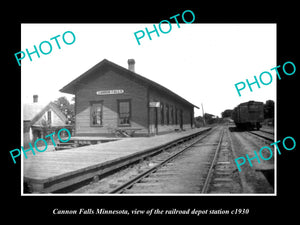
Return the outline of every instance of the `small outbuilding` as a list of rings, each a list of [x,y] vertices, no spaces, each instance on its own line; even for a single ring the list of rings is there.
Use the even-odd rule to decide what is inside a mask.
[[[105,59],[65,86],[59,91],[75,95],[75,136],[114,136],[118,133],[127,136],[148,136],[189,129],[194,128],[194,107],[199,108],[165,87],[138,74],[134,71],[135,63],[133,59],[128,59],[128,69],[120,66]]]
[[[23,104],[23,136],[24,140],[23,146],[28,146],[29,143],[34,143],[35,140],[39,138],[45,138],[45,136],[54,131],[61,129],[62,127],[66,127],[67,118],[58,108],[53,102],[46,104],[42,104],[38,102],[38,95],[33,95],[33,103],[27,103]]]

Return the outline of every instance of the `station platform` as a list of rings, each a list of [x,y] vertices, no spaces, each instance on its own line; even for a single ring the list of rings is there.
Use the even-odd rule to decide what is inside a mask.
[[[184,139],[198,135],[211,129],[209,126],[204,128],[197,128],[189,130],[150,137],[126,138],[120,140],[86,146],[60,151],[54,151],[36,152],[36,155],[28,155],[28,159],[23,158],[23,178],[31,193],[51,193],[83,181],[90,178],[104,174],[143,158],[154,153],[158,149],[171,145]]]

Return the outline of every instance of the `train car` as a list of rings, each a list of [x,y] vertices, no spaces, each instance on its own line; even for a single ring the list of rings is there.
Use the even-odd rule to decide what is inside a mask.
[[[263,102],[250,101],[248,102],[242,103],[235,107],[233,111],[232,118],[234,121],[238,129],[245,129],[250,130],[255,129],[259,130],[261,127],[261,122],[263,122],[264,118],[264,106]]]

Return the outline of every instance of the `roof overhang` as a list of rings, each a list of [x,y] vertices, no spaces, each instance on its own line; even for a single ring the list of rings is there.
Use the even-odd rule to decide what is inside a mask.
[[[198,109],[199,109],[199,107],[189,102],[180,96],[163,86],[138,74],[132,71],[118,65],[106,59],[105,59],[100,62],[84,73],[72,81],[61,89],[60,90],[61,92],[71,94],[76,94],[76,91],[81,82],[83,82],[86,78],[94,75],[100,72],[101,71],[105,71],[110,68],[118,70],[122,72],[122,74],[128,74],[128,78],[129,77],[138,81],[146,86],[154,88],[167,94],[181,101]]]

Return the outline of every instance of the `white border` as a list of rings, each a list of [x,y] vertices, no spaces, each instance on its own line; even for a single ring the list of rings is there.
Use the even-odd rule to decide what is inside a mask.
[[[275,151],[275,145],[274,148],[274,153],[276,152],[274,159],[274,193],[254,193],[248,194],[250,193],[232,194],[89,194],[58,194],[46,193],[42,194],[38,193],[34,193],[26,194],[28,193],[23,193],[24,187],[23,188],[24,176],[23,170],[24,166],[24,161],[23,163],[24,154],[21,158],[21,196],[193,196],[191,197],[200,196],[277,196],[277,151]],[[275,141],[277,141],[277,79],[273,79],[275,80],[276,90],[275,97],[276,95],[275,103],[274,134]],[[23,126],[24,128],[23,121],[23,100],[21,97],[21,146],[23,146]],[[278,30],[277,27],[277,23],[266,23],[269,24],[276,24],[276,55],[277,53],[277,49],[278,45],[277,34]],[[277,58],[277,54],[276,57],[276,65],[278,65]],[[21,92],[22,90],[22,84],[21,86]],[[21,67],[21,72],[22,70],[22,65]],[[21,28],[22,30],[22,25]]]

